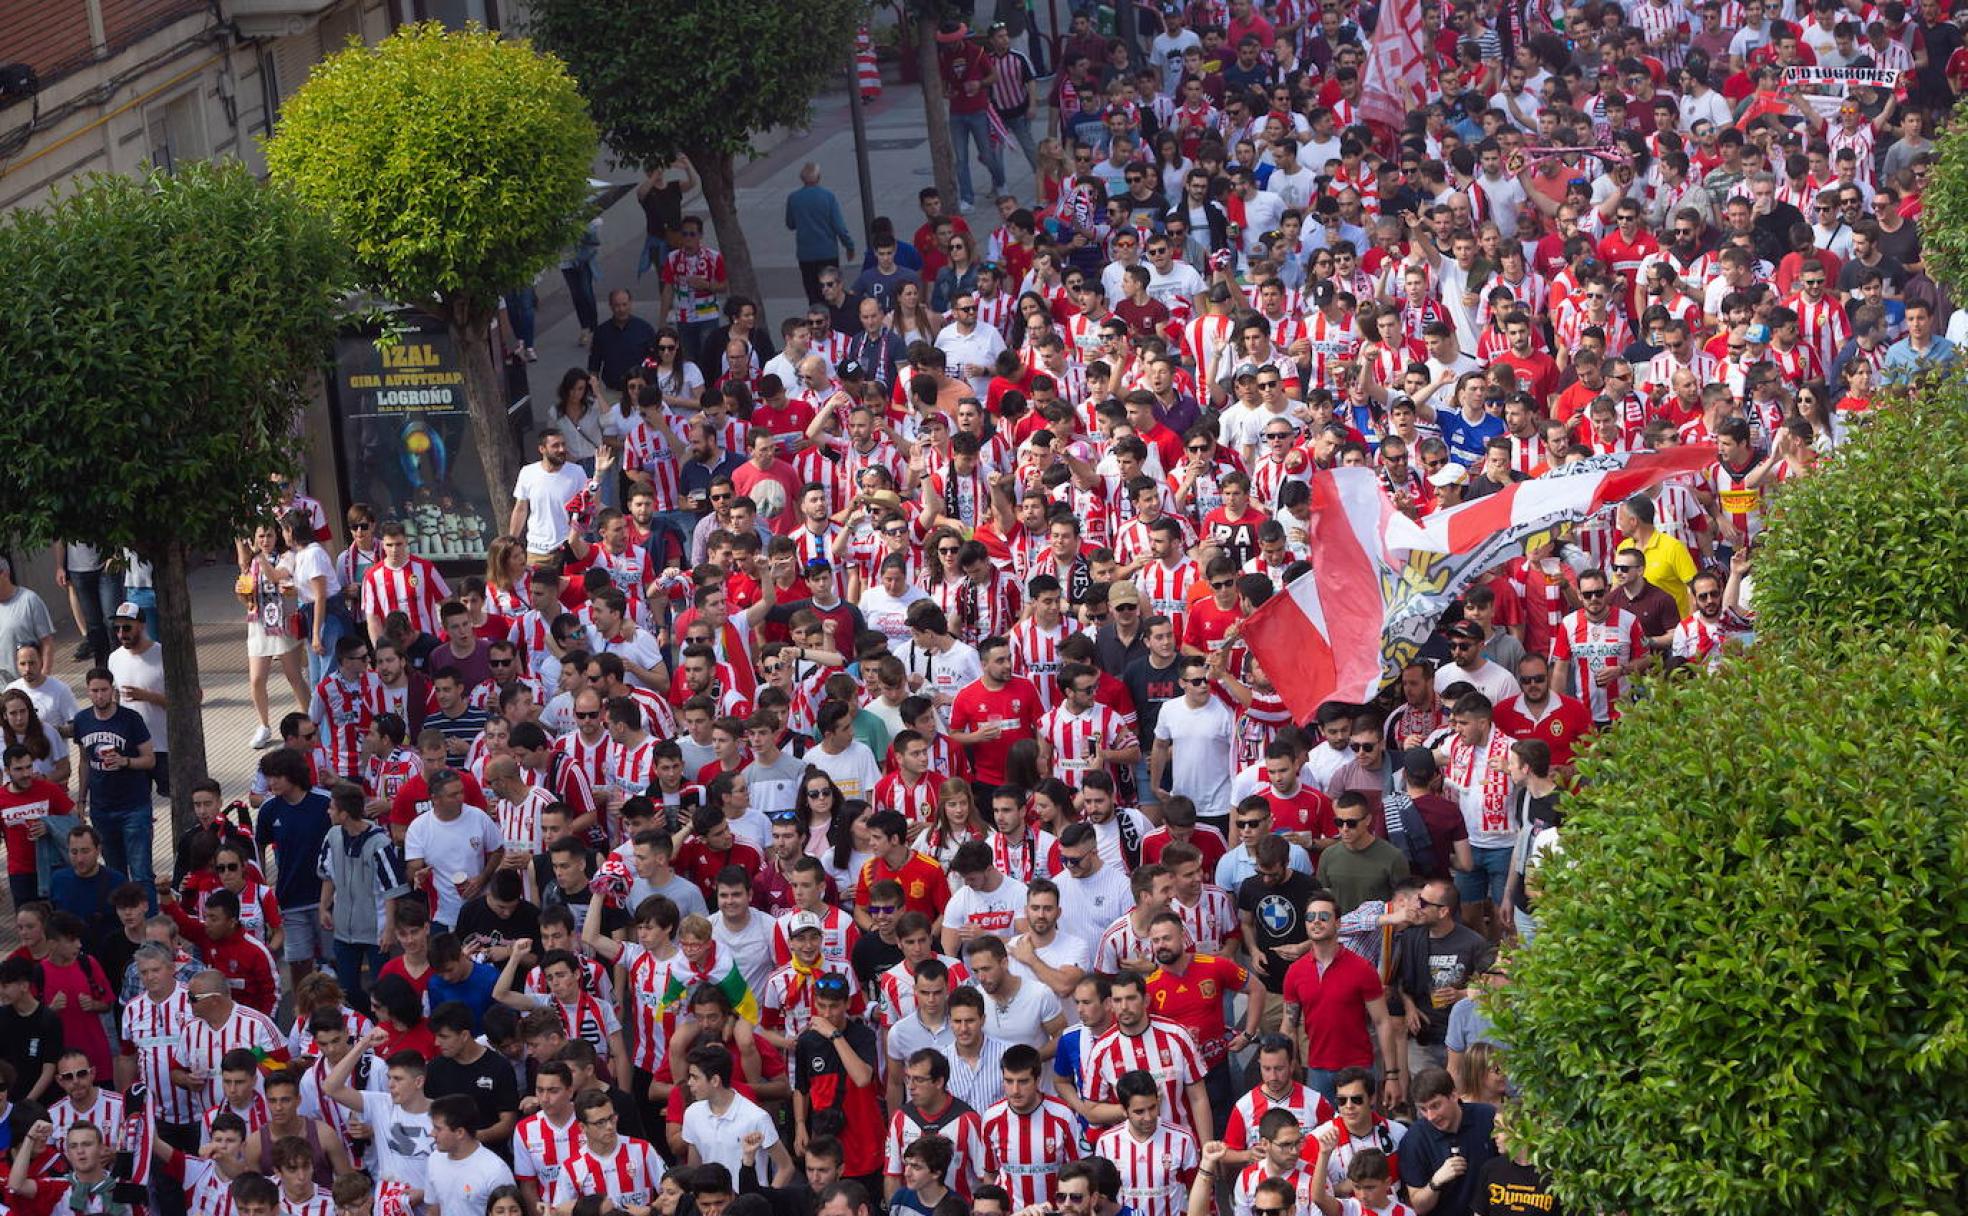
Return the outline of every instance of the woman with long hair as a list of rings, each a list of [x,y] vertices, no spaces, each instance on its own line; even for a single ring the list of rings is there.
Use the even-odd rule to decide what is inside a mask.
[[[923,542],[923,559],[918,581],[920,586],[945,613],[953,634],[960,636],[958,613],[966,576],[958,559],[964,537],[955,529],[946,525],[933,529]]]
[[[844,801],[839,788],[825,770],[809,764],[805,771],[794,807],[807,831],[805,851],[816,858],[824,859],[834,844],[836,820],[844,814]]]
[[[484,579],[487,612],[516,619],[530,608],[530,569],[523,540],[512,536],[502,535],[493,539],[488,550]]]
[[[826,837],[827,846],[821,862],[842,891],[850,890],[858,879],[862,868],[876,854],[866,822],[875,811],[871,804],[860,800],[848,800],[831,822]]]
[[[65,864],[66,832],[81,821],[62,793],[62,804],[55,804],[56,793],[49,792],[41,815],[17,824],[9,822],[4,831],[9,860],[8,881],[15,907],[21,907],[49,889],[49,879],[56,868]],[[65,792],[72,770],[65,743],[57,731],[42,721],[33,700],[21,689],[11,689],[0,695],[0,736],[6,748],[26,747],[36,778],[54,783]],[[67,813],[59,813],[59,805],[67,805]]]
[[[705,386],[704,374],[697,364],[685,358],[680,333],[674,326],[666,326],[657,330],[653,366],[649,371],[649,382],[660,395],[665,406],[671,409],[697,410],[700,406]]]
[[[55,726],[43,721],[31,697],[22,689],[10,689],[0,695],[0,739],[8,749],[20,744],[28,749],[37,776],[66,787],[71,775],[71,764],[64,741]]]
[[[277,566],[284,575],[282,583],[291,583],[297,597],[302,639],[307,648],[308,680],[311,689],[334,667],[334,650],[340,639],[353,631],[353,622],[335,561],[324,546],[316,541],[309,512],[298,509],[287,512],[280,521],[285,550]]]
[[[936,277],[931,296],[931,307],[940,312],[948,312],[954,300],[964,294],[976,290],[980,261],[971,236],[960,231],[951,237],[947,254],[948,260]]]
[[[1828,385],[1819,381],[1803,385],[1797,391],[1796,406],[1797,414],[1810,424],[1813,431],[1812,447],[1821,454],[1828,454],[1846,439],[1846,428],[1837,415]],[[1863,357],[1854,362],[1864,362]]]
[[[917,847],[947,869],[959,846],[969,840],[983,840],[990,828],[979,811],[971,784],[960,778],[951,778],[937,792],[937,810],[915,829],[919,833]]]
[[[1037,788],[1045,776],[1040,764],[1040,754],[1036,740],[1025,739],[1014,742],[1007,751],[1005,774],[1005,783],[1029,790]]]
[[[1488,1103],[1501,1107],[1508,1094],[1508,1081],[1504,1065],[1504,1053],[1490,1042],[1479,1041],[1472,1044],[1461,1054],[1453,1077],[1458,1095],[1466,1102]]]
[[[933,343],[942,325],[941,317],[926,306],[922,288],[914,279],[902,280],[895,290],[895,306],[889,317],[889,325],[907,344],[919,341]]]
[[[301,710],[309,705],[309,690],[304,682],[300,639],[292,630],[295,608],[282,584],[290,580],[280,566],[280,532],[272,525],[260,525],[255,531],[235,592],[248,611],[247,640],[249,695],[260,725],[249,744],[256,749],[271,746],[277,739],[272,727],[267,681],[277,662]]]
[[[1071,789],[1060,779],[1047,777],[1033,784],[1033,808],[1041,828],[1057,837],[1062,833],[1065,827],[1079,819]]]
[[[56,1013],[61,1024],[63,1053],[80,1051],[86,1055],[100,1083],[113,1084],[113,1059],[110,1036],[116,993],[97,958],[82,953],[88,926],[76,915],[60,910],[47,917],[46,942],[49,954],[41,962],[39,997]]]
[[[584,369],[570,368],[562,375],[548,421],[559,430],[565,442],[568,459],[593,476],[596,451],[603,445],[602,406],[604,399],[599,380]]]
[[[1194,164],[1182,155],[1179,136],[1172,130],[1162,130],[1153,140],[1153,167],[1157,172],[1156,184],[1164,198],[1174,200],[1183,198],[1185,178]],[[1182,253],[1178,250],[1178,261]]]

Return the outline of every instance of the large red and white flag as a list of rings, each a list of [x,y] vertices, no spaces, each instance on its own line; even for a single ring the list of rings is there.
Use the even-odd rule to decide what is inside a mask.
[[[1406,123],[1407,114],[1424,98],[1426,89],[1426,52],[1420,16],[1420,0],[1388,0],[1380,6],[1378,21],[1368,44],[1357,114],[1364,121],[1400,131]]]
[[[1240,634],[1295,717],[1306,721],[1329,699],[1357,703],[1368,700],[1426,644],[1443,613],[1485,572],[1542,542],[1556,528],[1583,520],[1670,477],[1704,469],[1716,459],[1712,445],[1686,445],[1659,452],[1597,456],[1416,522],[1395,511],[1376,474],[1360,467],[1322,471],[1312,478],[1312,517],[1307,537],[1312,569],[1246,620]]]

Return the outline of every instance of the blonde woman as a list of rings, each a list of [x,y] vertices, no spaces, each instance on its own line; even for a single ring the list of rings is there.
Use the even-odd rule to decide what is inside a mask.
[[[511,536],[501,536],[493,540],[487,554],[485,577],[487,612],[517,619],[530,607],[530,571],[523,541]]]

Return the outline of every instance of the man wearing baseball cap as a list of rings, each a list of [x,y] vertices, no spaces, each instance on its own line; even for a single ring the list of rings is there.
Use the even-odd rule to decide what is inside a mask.
[[[1461,620],[1446,630],[1453,658],[1436,673],[1435,684],[1438,693],[1453,683],[1467,682],[1488,697],[1493,704],[1519,695],[1521,690],[1515,677],[1510,671],[1486,657],[1483,650],[1485,639],[1484,630],[1473,621]]]
[[[760,994],[760,1034],[782,1051],[791,1049],[814,1017],[816,989],[823,980],[835,980],[847,985],[841,999],[851,1005],[859,991],[849,973],[830,970],[823,953],[823,920],[815,913],[803,910],[793,914],[785,921],[790,960],[770,974]]]

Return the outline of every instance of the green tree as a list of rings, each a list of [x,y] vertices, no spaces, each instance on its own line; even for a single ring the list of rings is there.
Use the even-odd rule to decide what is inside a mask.
[[[10,296],[0,346],[0,447],[11,454],[0,495],[0,543],[34,549],[64,537],[113,551],[128,547],[154,566],[166,677],[176,819],[189,826],[189,784],[206,773],[199,672],[187,578],[192,551],[228,550],[254,521],[272,518],[272,475],[296,469],[296,422],[326,355],[347,286],[345,252],[324,221],[286,189],[258,182],[241,164],[191,164],[174,175],[94,176],[44,209],[14,211],[0,221],[0,277]]]
[[[1961,298],[1960,288],[1968,281],[1968,129],[1959,123],[1946,124],[1937,138],[1938,161],[1921,196],[1922,212],[1920,217],[1921,255],[1922,265],[1937,279],[1957,289],[1954,297]]]
[[[1968,1203],[1960,1140],[1968,1114],[1968,1032],[1958,994],[1968,982],[1968,909],[1959,881],[1968,852],[1968,800],[1960,795],[1960,758],[1968,733],[1968,639],[1951,630],[1906,628],[1839,641],[1764,643],[1716,675],[1661,688],[1635,706],[1584,762],[1585,789],[1568,803],[1562,855],[1541,867],[1540,932],[1492,1006],[1525,1109],[1517,1125],[1571,1211],[1758,1216],[1960,1213]]]
[[[1968,563],[1968,533],[1959,524],[1968,501],[1968,466],[1959,457],[1968,444],[1968,387],[1959,374],[1936,373],[1907,390],[1889,395],[1822,471],[1782,487],[1772,497],[1769,524],[1758,547],[1753,591],[1760,633],[1778,637],[1809,636],[1851,627],[1885,630],[1913,624],[1945,624],[1968,632],[1968,602],[1962,599],[1955,579]]]
[[[812,97],[848,69],[855,30],[867,13],[866,0],[767,0],[735,5],[708,5],[686,0],[638,0],[634,3],[587,0],[530,0],[528,34],[565,61],[581,83],[602,138],[620,163],[659,164],[687,155],[698,174],[734,292],[762,299],[748,241],[736,211],[735,157],[751,152],[753,134],[778,125],[804,125],[810,118]]]
[[[271,173],[328,216],[352,251],[359,284],[385,299],[425,309],[448,325],[464,366],[464,387],[499,526],[507,519],[520,460],[506,429],[505,386],[486,337],[504,291],[528,282],[580,235],[597,137],[565,65],[527,45],[476,28],[454,33],[432,23],[404,27],[375,47],[354,45],[323,62],[285,104],[266,153]]]

